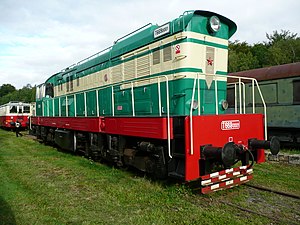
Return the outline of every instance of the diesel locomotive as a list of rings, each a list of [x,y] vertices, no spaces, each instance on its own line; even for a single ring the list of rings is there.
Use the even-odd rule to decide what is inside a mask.
[[[37,87],[36,100],[36,115],[31,118],[31,126],[37,137],[49,143],[54,143],[64,150],[76,152],[84,152],[87,156],[97,159],[101,158],[114,163],[119,166],[132,166],[157,178],[173,177],[200,186],[202,194],[235,186],[251,180],[253,171],[252,166],[254,162],[261,163],[265,161],[264,149],[269,147],[274,154],[278,153],[279,143],[276,137],[267,142],[266,113],[256,113],[254,104],[251,114],[240,113],[226,114],[228,103],[226,99],[228,74],[227,75],[228,39],[235,33],[237,28],[234,22],[223,16],[212,12],[196,10],[184,12],[181,16],[160,26],[149,24],[115,41],[112,46],[60,71],[50,77],[42,84]],[[257,82],[254,78],[245,78],[230,76],[231,82],[241,87],[244,79],[253,83],[252,93],[258,89],[260,101],[264,101]],[[238,101],[241,106],[244,102]]]

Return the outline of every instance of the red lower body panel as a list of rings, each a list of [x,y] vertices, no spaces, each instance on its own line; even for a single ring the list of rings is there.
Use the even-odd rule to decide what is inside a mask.
[[[263,140],[264,138],[264,128],[263,115],[259,114],[235,114],[233,115],[216,115],[194,116],[192,119],[192,133],[191,135],[190,117],[186,117],[185,124],[185,144],[186,142],[185,151],[185,180],[190,181],[195,180],[200,178],[200,150],[201,146],[208,145],[210,144],[216,147],[222,147],[229,142],[233,142],[247,146],[248,146],[248,139],[255,138]],[[257,162],[260,163],[265,161],[263,150],[257,150]],[[190,138],[192,134],[193,141],[192,146]]]
[[[107,117],[109,118],[105,118],[105,130],[104,128],[105,133],[109,133],[123,135],[141,137],[151,138],[164,139],[168,139],[168,122],[167,118],[137,118],[139,117],[131,118],[111,118]],[[170,131],[172,131],[172,118],[170,118]],[[173,132],[170,132],[170,138],[173,139]]]
[[[168,122],[167,118],[148,118],[130,117],[126,118],[124,117],[120,118],[116,117],[78,117],[32,117],[31,122],[32,124],[36,125],[66,129],[82,131],[91,132],[97,132],[129,136],[149,138],[164,139],[168,139]],[[170,131],[172,131],[172,118],[170,118]],[[174,133],[170,132],[170,138],[173,139],[173,134]]]
[[[28,116],[24,116],[21,115],[17,116],[1,116],[0,119],[0,126],[3,127],[9,128],[13,128],[15,127],[14,124],[17,120],[20,122],[22,128],[26,128],[28,125]]]
[[[74,130],[81,131],[96,132],[100,132],[100,128],[101,118],[97,117],[90,118],[82,117],[32,117],[30,122],[34,125],[37,125],[56,128]]]

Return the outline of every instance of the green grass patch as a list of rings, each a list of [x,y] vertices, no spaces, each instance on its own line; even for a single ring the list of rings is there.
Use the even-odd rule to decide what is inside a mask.
[[[242,205],[249,203],[249,194],[245,187],[239,187],[205,196],[193,193],[186,186],[179,184],[170,184],[165,182],[153,181],[129,171],[120,170],[110,166],[91,161],[82,157],[58,151],[52,147],[44,145],[25,136],[21,138],[16,138],[14,133],[0,130],[0,224],[131,224],[246,224],[250,223],[257,224],[271,223],[269,219],[255,215],[244,213],[221,203],[217,200],[237,202]],[[257,166],[254,170],[256,182],[262,185],[278,182],[291,192],[299,193],[299,168],[265,163]],[[296,181],[289,184],[289,176],[296,176],[292,171],[298,172]]]
[[[294,165],[282,163],[274,162],[267,162],[269,163],[256,164],[254,168],[254,179],[252,183],[262,186],[268,187],[280,191],[292,193],[300,196],[300,165]]]
[[[280,149],[280,153],[284,153],[292,155],[295,154],[300,154],[300,149],[294,149],[296,148],[292,149],[282,148],[284,149]]]

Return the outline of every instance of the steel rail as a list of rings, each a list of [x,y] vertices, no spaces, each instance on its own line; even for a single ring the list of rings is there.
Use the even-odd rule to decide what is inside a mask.
[[[296,199],[299,199],[300,201],[300,196],[290,193],[288,193],[276,190],[261,186],[249,184],[244,184],[244,185],[255,189],[269,192],[278,194],[284,196]]]

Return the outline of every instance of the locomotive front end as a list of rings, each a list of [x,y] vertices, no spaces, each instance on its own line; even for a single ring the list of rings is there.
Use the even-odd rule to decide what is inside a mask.
[[[246,182],[252,179],[252,175],[253,171],[252,167],[254,162],[259,163],[265,162],[265,158],[264,149],[271,149],[272,154],[277,154],[279,150],[279,141],[275,136],[269,141],[264,140],[263,114],[248,114],[233,115],[219,115],[195,116],[186,118],[186,138],[186,165],[185,169],[186,177],[186,181],[199,181],[202,188],[201,192],[205,194],[214,191],[235,186]]]
[[[254,162],[261,163],[265,161],[264,149],[270,149],[273,154],[277,154],[280,147],[279,141],[275,136],[268,142],[266,126],[267,117],[266,105],[256,80],[252,78],[243,78],[227,75],[228,47],[228,39],[233,35],[236,30],[236,25],[230,20],[220,15],[214,13],[203,11],[195,11],[192,19],[187,29],[196,33],[202,45],[197,48],[190,48],[191,64],[199,66],[201,71],[196,75],[191,77],[191,88],[189,94],[186,94],[190,104],[188,109],[189,114],[185,119],[185,180],[189,182],[191,181],[200,182],[201,190],[204,194],[226,188],[232,187],[246,182],[252,179],[253,167]],[[226,100],[226,95],[227,85],[231,85],[235,89],[234,104],[234,112],[227,112],[228,104]],[[252,87],[249,93],[246,93],[245,87],[245,83],[251,83]],[[246,98],[251,98],[252,105],[246,109]],[[263,107],[263,111],[255,109],[258,101]]]

